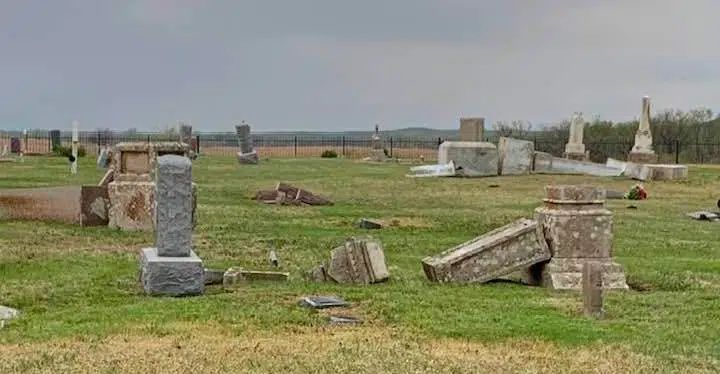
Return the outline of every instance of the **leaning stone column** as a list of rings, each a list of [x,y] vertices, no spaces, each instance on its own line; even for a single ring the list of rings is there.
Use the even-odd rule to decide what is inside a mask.
[[[589,261],[597,262],[602,269],[602,281],[604,289],[628,289],[625,278],[623,266],[614,262],[612,258],[612,243],[613,239],[612,228],[613,221],[612,212],[604,207],[605,190],[599,187],[580,185],[555,185],[546,187],[545,206],[536,209],[535,214],[536,221],[543,227],[544,235],[553,256],[548,263],[536,265],[530,272],[534,277],[534,282],[555,289],[563,289],[582,290],[582,276],[584,264]]]
[[[155,212],[156,230],[156,247],[141,249],[141,282],[146,293],[155,296],[163,295],[176,296],[198,295],[204,293],[204,270],[202,261],[192,250],[193,212],[193,190],[190,158],[176,155],[166,155],[157,158],[157,167],[155,189],[156,208]]]

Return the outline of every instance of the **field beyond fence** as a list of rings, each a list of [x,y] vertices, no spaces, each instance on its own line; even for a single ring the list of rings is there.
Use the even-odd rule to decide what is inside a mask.
[[[361,159],[368,156],[372,142],[370,137],[333,135],[324,136],[256,134],[251,137],[254,147],[262,157],[290,158],[301,157],[320,157],[323,151],[334,150],[338,156],[353,159]],[[710,164],[720,163],[720,143],[689,143],[676,140],[653,145],[658,157],[658,162],[665,163]],[[404,137],[392,136],[383,139],[385,148],[391,156],[403,159],[417,159],[422,158],[428,161],[437,160],[437,148],[444,140],[458,140],[454,138]],[[84,148],[88,155],[97,155],[103,146],[126,142],[144,142],[177,141],[179,136],[163,133],[137,133],[81,132],[79,136],[80,145]],[[203,133],[193,135],[193,146],[202,156],[233,156],[239,149],[238,141],[235,133]],[[53,154],[53,143],[50,131],[38,130],[24,135],[18,132],[10,132],[0,133],[0,149],[6,147],[11,148],[13,138],[17,138],[27,154],[34,155]],[[604,162],[608,157],[624,160],[634,144],[627,142],[597,142],[586,138],[585,145],[593,162]],[[558,141],[535,137],[524,139],[535,142],[535,150],[549,153],[561,157],[567,140]],[[67,147],[71,146],[71,134],[63,131],[57,139],[62,146]],[[486,141],[497,143],[497,137],[488,137]]]

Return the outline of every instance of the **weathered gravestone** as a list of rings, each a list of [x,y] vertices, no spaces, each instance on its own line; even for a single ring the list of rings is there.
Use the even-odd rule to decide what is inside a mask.
[[[544,235],[552,254],[552,259],[547,263],[541,263],[531,267],[528,273],[530,283],[541,284],[554,289],[564,289],[581,290],[583,266],[588,261],[598,262],[602,268],[603,288],[627,290],[623,266],[614,262],[612,256],[612,244],[613,238],[612,227],[613,221],[612,212],[604,207],[605,190],[600,187],[581,185],[552,185],[545,188],[546,192],[545,205],[535,210],[536,221],[543,227]]]
[[[381,242],[376,240],[355,238],[351,238],[346,241],[344,245],[334,249],[331,253],[331,259],[328,267],[322,265],[312,271],[312,276],[315,280],[324,281],[333,281],[344,284],[369,284],[383,282],[389,279],[390,275],[385,262],[384,251]]]
[[[459,140],[462,141],[477,142],[481,142],[484,134],[484,125],[485,117],[466,117],[464,118],[460,118]]]
[[[189,158],[175,155],[167,155],[157,158],[157,165],[155,189],[156,211],[155,217],[156,235],[155,247],[141,249],[141,283],[146,293],[153,296],[167,295],[172,296],[198,295],[204,293],[204,268],[201,260],[192,249],[193,215],[193,199],[192,164]]]
[[[471,142],[445,141],[440,146],[438,150],[438,164],[447,164],[451,161],[453,162],[456,170],[456,175],[460,175],[469,177],[488,176],[498,176],[498,152],[497,148],[494,144],[485,142]]]
[[[575,160],[586,161],[589,159],[589,155],[585,150],[585,146],[583,142],[583,135],[585,122],[580,111],[573,114],[569,128],[569,137],[568,142],[565,147],[564,157]]]
[[[386,152],[383,141],[379,133],[379,125],[375,125],[375,132],[372,136],[371,141],[371,148],[369,157],[370,161],[374,161],[378,162],[387,161],[389,158]]]
[[[425,273],[428,279],[435,282],[456,282],[479,283],[490,281],[530,266],[550,259],[550,252],[543,236],[541,228],[535,221],[527,219],[521,219],[513,223],[494,230],[439,254],[422,260]]]
[[[603,290],[602,269],[602,265],[593,261],[589,261],[584,264],[583,271],[583,286],[584,312],[585,316],[592,318],[600,319],[604,317],[603,302]]]
[[[252,142],[250,136],[250,126],[244,123],[244,122],[240,125],[235,125],[236,133],[238,139],[240,150],[237,154],[237,159],[240,164],[257,164],[259,161],[257,153],[252,146]]]
[[[500,137],[498,144],[498,175],[517,175],[530,174],[533,168],[534,152],[534,146],[533,142],[506,137]]]
[[[194,140],[192,134],[192,126],[187,124],[181,123],[179,126],[180,139],[179,139],[181,143],[188,145],[189,149],[189,153],[188,158],[189,156],[193,160],[197,158],[197,152],[196,148],[195,148],[197,144]]]
[[[638,128],[635,137],[635,142],[633,147],[628,156],[628,161],[641,164],[651,164],[657,162],[657,155],[654,150],[650,124],[650,98],[646,96],[642,100],[642,110]]]

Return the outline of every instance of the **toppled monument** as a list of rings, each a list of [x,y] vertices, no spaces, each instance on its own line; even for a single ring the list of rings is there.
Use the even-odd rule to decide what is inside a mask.
[[[498,176],[498,149],[493,143],[481,142],[445,141],[440,146],[438,150],[438,164],[449,164],[451,160],[454,165],[456,175],[471,177],[488,176]]]
[[[82,226],[106,226],[108,222],[109,197],[107,188],[95,186],[59,186],[55,187],[25,188],[0,190],[0,219],[47,221],[74,224],[78,224]]]
[[[612,212],[604,207],[605,190],[600,187],[581,185],[554,185],[545,187],[546,195],[543,206],[535,210],[535,220],[542,226],[545,238],[552,254],[552,260],[532,266],[528,272],[528,281],[533,284],[540,284],[553,289],[570,290],[581,290],[583,266],[588,261],[598,262],[602,268],[603,288],[624,290],[628,289],[625,278],[623,266],[614,262],[612,256],[612,243],[613,239],[612,226],[613,221]]]
[[[242,121],[241,125],[235,125],[236,133],[238,139],[240,150],[237,154],[237,159],[240,164],[259,164],[259,159],[256,150],[253,148],[252,141],[250,136],[251,130],[249,125]]]
[[[536,221],[525,219],[521,219],[513,223],[497,229],[431,257],[427,257],[422,260],[424,270],[428,279],[435,282],[457,282],[478,283],[487,282],[550,259],[551,254],[543,236],[542,230]]]
[[[187,156],[165,155],[158,157],[155,183],[156,215],[156,240],[155,247],[141,249],[140,261],[140,280],[146,294],[153,296],[186,296],[199,295],[204,292],[205,273],[202,261],[192,249],[193,217],[193,204],[192,162]]]
[[[653,148],[653,142],[650,124],[650,98],[646,95],[642,100],[642,110],[638,129],[635,136],[635,142],[633,147],[628,156],[628,161],[641,164],[652,164],[657,162],[657,156]]]
[[[249,281],[287,281],[289,277],[289,273],[285,272],[257,271],[247,270],[237,267],[231,267],[224,272],[222,281],[223,287],[231,287],[235,285],[243,284]]]
[[[111,175],[106,174],[102,181],[113,180],[107,184],[110,198],[109,220],[108,227],[126,230],[137,230],[150,231],[154,229],[153,212],[155,201],[155,173],[157,158],[166,155],[176,155],[189,158],[189,146],[183,143],[171,142],[148,143],[144,142],[134,142],[130,143],[120,143],[115,146],[112,152]],[[196,207],[197,186],[193,184],[193,207]],[[196,210],[193,208],[193,218]]]
[[[386,265],[383,247],[380,241],[368,239],[351,238],[346,241],[344,245],[337,248],[332,251],[329,266],[321,265],[312,271],[312,277],[317,280],[322,281],[332,281],[343,284],[369,284],[383,282],[389,279],[390,275]]]
[[[506,137],[500,137],[498,143],[498,175],[527,175],[531,173],[533,168],[534,152],[534,143],[530,141],[522,140]]]

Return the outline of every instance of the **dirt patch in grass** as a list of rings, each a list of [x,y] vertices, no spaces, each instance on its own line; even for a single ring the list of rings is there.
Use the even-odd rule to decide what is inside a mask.
[[[213,326],[178,326],[173,335],[160,337],[134,333],[113,336],[101,339],[67,340],[22,345],[0,345],[0,373],[47,373],[62,372],[85,373],[111,372],[132,373],[144,372],[183,373],[199,372],[208,373],[275,373],[279,372],[312,373],[318,372],[391,373],[426,372],[435,373],[479,372],[496,373],[532,372],[537,373],[655,373],[667,369],[651,358],[631,352],[624,347],[604,346],[577,348],[563,348],[546,342],[517,341],[489,344],[451,340],[426,340],[397,330],[359,327],[321,327],[296,329],[281,335],[274,335],[264,332],[244,332],[237,335]]]

